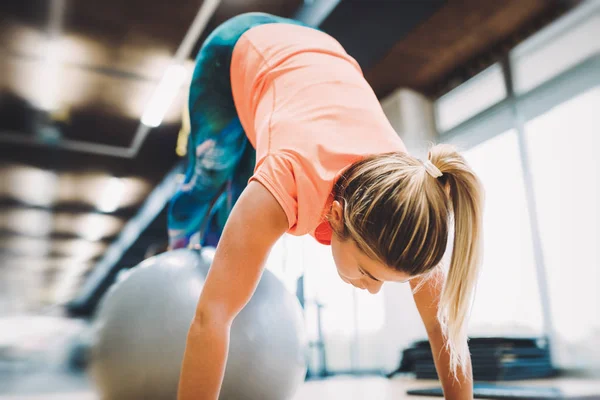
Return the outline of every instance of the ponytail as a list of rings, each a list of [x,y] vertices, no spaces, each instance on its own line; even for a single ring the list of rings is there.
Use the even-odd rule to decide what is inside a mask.
[[[467,328],[468,318],[478,277],[482,254],[482,235],[483,189],[481,183],[464,159],[451,145],[436,145],[429,151],[429,158],[431,162],[443,174],[440,178],[447,192],[452,210],[454,222],[454,240],[451,261],[439,304],[438,317],[447,345],[450,355],[450,368],[456,377],[458,367],[464,371],[468,361]]]

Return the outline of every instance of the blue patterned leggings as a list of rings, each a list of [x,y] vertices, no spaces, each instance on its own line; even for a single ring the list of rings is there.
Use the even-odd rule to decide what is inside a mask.
[[[215,29],[205,41],[197,57],[191,84],[189,99],[189,111],[191,128],[188,140],[186,179],[170,202],[168,212],[169,246],[174,249],[195,245],[216,245],[231,209],[252,175],[255,163],[255,153],[244,132],[237,114],[232,95],[230,76],[230,65],[234,46],[242,34],[253,27],[270,23],[286,23],[304,25],[297,21],[262,13],[250,13],[237,16],[225,22]]]

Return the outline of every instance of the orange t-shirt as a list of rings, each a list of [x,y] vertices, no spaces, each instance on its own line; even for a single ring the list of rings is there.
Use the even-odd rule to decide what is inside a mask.
[[[245,132],[257,153],[257,162],[252,180],[258,181],[270,191],[286,213],[289,225],[289,233],[296,235],[311,234],[319,243],[330,244],[332,231],[324,218],[332,201],[331,194],[336,177],[354,162],[368,155],[394,151],[406,151],[404,144],[388,121],[373,90],[366,81],[358,64],[334,38],[318,30],[295,25],[275,23],[257,26],[244,33],[234,47],[231,65],[231,79],[233,96],[238,114]]]

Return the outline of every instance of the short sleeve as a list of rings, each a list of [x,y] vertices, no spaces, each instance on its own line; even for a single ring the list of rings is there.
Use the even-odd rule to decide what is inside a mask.
[[[324,201],[314,180],[310,178],[311,174],[303,170],[303,163],[296,160],[292,156],[285,153],[270,154],[260,160],[250,181],[256,181],[262,184],[276,199],[284,211],[288,219],[288,233],[295,235],[303,235],[311,233],[317,226],[321,219]]]
[[[297,193],[293,170],[291,163],[285,157],[277,155],[268,155],[256,165],[254,174],[248,182],[256,181],[262,184],[276,199],[286,214],[288,221],[288,229],[293,229],[297,221]]]

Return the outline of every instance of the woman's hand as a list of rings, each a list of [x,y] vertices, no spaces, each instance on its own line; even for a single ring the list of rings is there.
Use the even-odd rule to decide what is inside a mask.
[[[197,310],[189,331],[179,384],[178,400],[217,400],[224,374],[228,350],[230,328],[234,318],[250,300],[259,282],[264,266],[265,261],[273,245],[288,229],[287,217],[277,201],[260,183],[250,182],[233,208],[225,227],[198,303]]]

